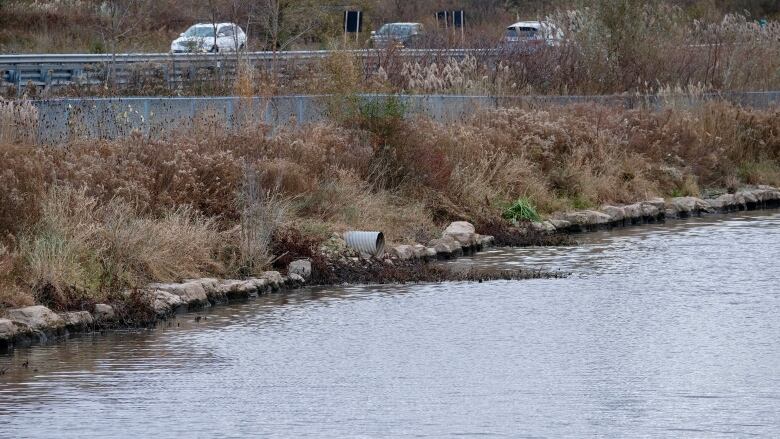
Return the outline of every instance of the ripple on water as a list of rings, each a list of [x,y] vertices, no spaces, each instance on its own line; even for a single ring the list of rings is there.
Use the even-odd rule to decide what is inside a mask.
[[[21,349],[0,358],[0,369],[10,368],[0,379],[0,437],[167,436],[241,437],[252,436],[302,437],[429,436],[690,436],[695,437],[780,436],[780,309],[778,279],[780,216],[773,212],[716,217],[578,236],[583,245],[559,248],[493,250],[456,262],[484,266],[521,266],[574,272],[570,278],[409,286],[381,286],[310,289],[294,294],[269,296],[244,304],[217,308],[195,315],[185,315],[159,329],[83,336],[57,345]]]

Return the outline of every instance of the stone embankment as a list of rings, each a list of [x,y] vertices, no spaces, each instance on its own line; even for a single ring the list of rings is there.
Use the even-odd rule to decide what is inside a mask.
[[[556,214],[549,220],[532,224],[531,228],[538,232],[552,233],[577,233],[607,228],[657,222],[667,219],[684,218],[710,213],[722,213],[780,207],[780,189],[762,186],[755,189],[741,191],[706,200],[693,197],[682,197],[666,200],[659,198],[624,206],[603,206],[598,210],[588,210]],[[269,271],[256,278],[237,280],[222,280],[211,278],[186,280],[180,283],[158,283],[149,285],[146,289],[125,292],[126,296],[142,303],[153,313],[155,320],[163,320],[181,312],[196,310],[233,301],[246,300],[263,294],[298,288],[306,284],[312,274],[311,261],[298,259],[289,265],[287,276],[275,271]],[[70,334],[104,328],[120,327],[124,324],[113,306],[109,304],[96,304],[91,311],[81,311],[57,313],[41,305],[8,310],[0,318],[0,351],[16,345],[55,339]],[[432,240],[426,245],[398,245],[390,248],[382,258],[388,264],[398,261],[449,259],[476,252],[493,244],[493,237],[477,234],[473,225],[467,222],[454,222],[447,227],[440,238]]]
[[[780,190],[769,186],[760,186],[755,189],[744,190],[731,194],[724,194],[712,199],[704,199],[693,197],[680,197],[668,199],[656,198],[634,204],[618,206],[606,205],[597,210],[587,210],[554,214],[550,220],[531,225],[535,230],[551,233],[577,233],[617,227],[659,222],[668,219],[681,219],[715,213],[727,213],[780,207]]]
[[[152,320],[163,320],[179,313],[198,310],[225,303],[247,300],[265,294],[300,288],[308,282],[312,274],[312,265],[310,260],[297,260],[290,263],[286,276],[276,271],[268,271],[256,278],[236,280],[222,280],[214,278],[190,279],[180,283],[155,283],[142,290],[125,291],[124,295],[127,300],[143,304],[144,308],[153,313]],[[127,326],[113,305],[100,303],[95,305],[91,311],[64,312],[57,313],[42,305],[7,310],[0,318],[0,352],[16,345],[26,345],[37,342],[46,342],[76,333]],[[494,238],[476,234],[473,225],[467,222],[454,222],[444,232],[441,238],[431,241],[428,246],[418,245],[399,245],[384,254],[381,259],[390,265],[395,261],[449,259],[478,251],[492,244]]]

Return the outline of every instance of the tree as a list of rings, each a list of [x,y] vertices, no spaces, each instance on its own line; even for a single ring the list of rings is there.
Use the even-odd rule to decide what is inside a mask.
[[[111,0],[102,2],[97,8],[98,16],[98,30],[103,40],[105,46],[112,55],[111,62],[108,67],[108,79],[115,82],[115,71],[116,55],[121,43],[140,28],[148,18],[152,0]]]

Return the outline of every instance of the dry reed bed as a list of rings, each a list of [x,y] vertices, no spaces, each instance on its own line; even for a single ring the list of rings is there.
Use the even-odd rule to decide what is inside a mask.
[[[596,207],[606,203],[630,203],[658,196],[696,195],[711,189],[733,190],[744,184],[780,185],[780,112],[744,110],[724,103],[708,103],[695,108],[650,112],[594,106],[565,107],[542,110],[504,109],[480,113],[463,123],[446,125],[423,119],[407,119],[390,108],[348,114],[334,122],[286,128],[271,135],[263,131],[211,132],[164,142],[136,135],[117,141],[75,140],[61,147],[35,147],[21,136],[3,137],[0,152],[0,307],[44,303],[55,309],[82,309],[127,289],[158,281],[171,281],[200,276],[251,276],[275,264],[280,267],[296,257],[315,257],[321,249],[339,245],[332,235],[349,229],[382,230],[395,243],[425,242],[440,235],[441,226],[451,220],[469,220],[484,230],[499,227],[506,207],[520,197],[529,200],[542,213]]]

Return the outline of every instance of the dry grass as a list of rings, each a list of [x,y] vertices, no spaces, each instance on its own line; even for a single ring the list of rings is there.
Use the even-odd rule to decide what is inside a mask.
[[[119,199],[112,199],[105,203],[86,195],[86,191],[54,186],[42,198],[40,218],[29,230],[19,236],[16,251],[11,257],[17,273],[16,288],[31,291],[38,302],[45,303],[58,309],[78,308],[105,299],[107,295],[129,288],[141,287],[153,280],[170,281],[190,276],[221,272],[221,267],[216,257],[218,246],[222,239],[213,219],[206,218],[184,205],[155,218],[138,215],[130,205]]]
[[[0,143],[35,143],[37,136],[38,112],[34,105],[28,101],[13,101],[5,100],[0,97]]]
[[[35,299],[61,308],[78,307],[125,287],[195,275],[239,275],[260,271],[285,252],[273,236],[306,236],[306,242],[317,243],[345,230],[381,230],[394,242],[424,242],[437,235],[446,221],[461,219],[487,225],[499,218],[508,204],[524,197],[544,214],[566,209],[596,207],[605,203],[630,203],[653,196],[695,195],[710,188],[732,189],[744,184],[780,184],[780,112],[746,110],[723,103],[702,103],[655,112],[588,105],[533,110],[512,108],[483,112],[454,125],[401,117],[392,102],[366,106],[358,102],[357,111],[334,122],[282,128],[272,134],[252,128],[186,133],[171,141],[151,141],[139,135],[112,142],[75,139],[62,147],[46,148],[20,143],[0,143],[0,242],[4,243],[0,255],[0,303],[5,306],[23,304]]]

